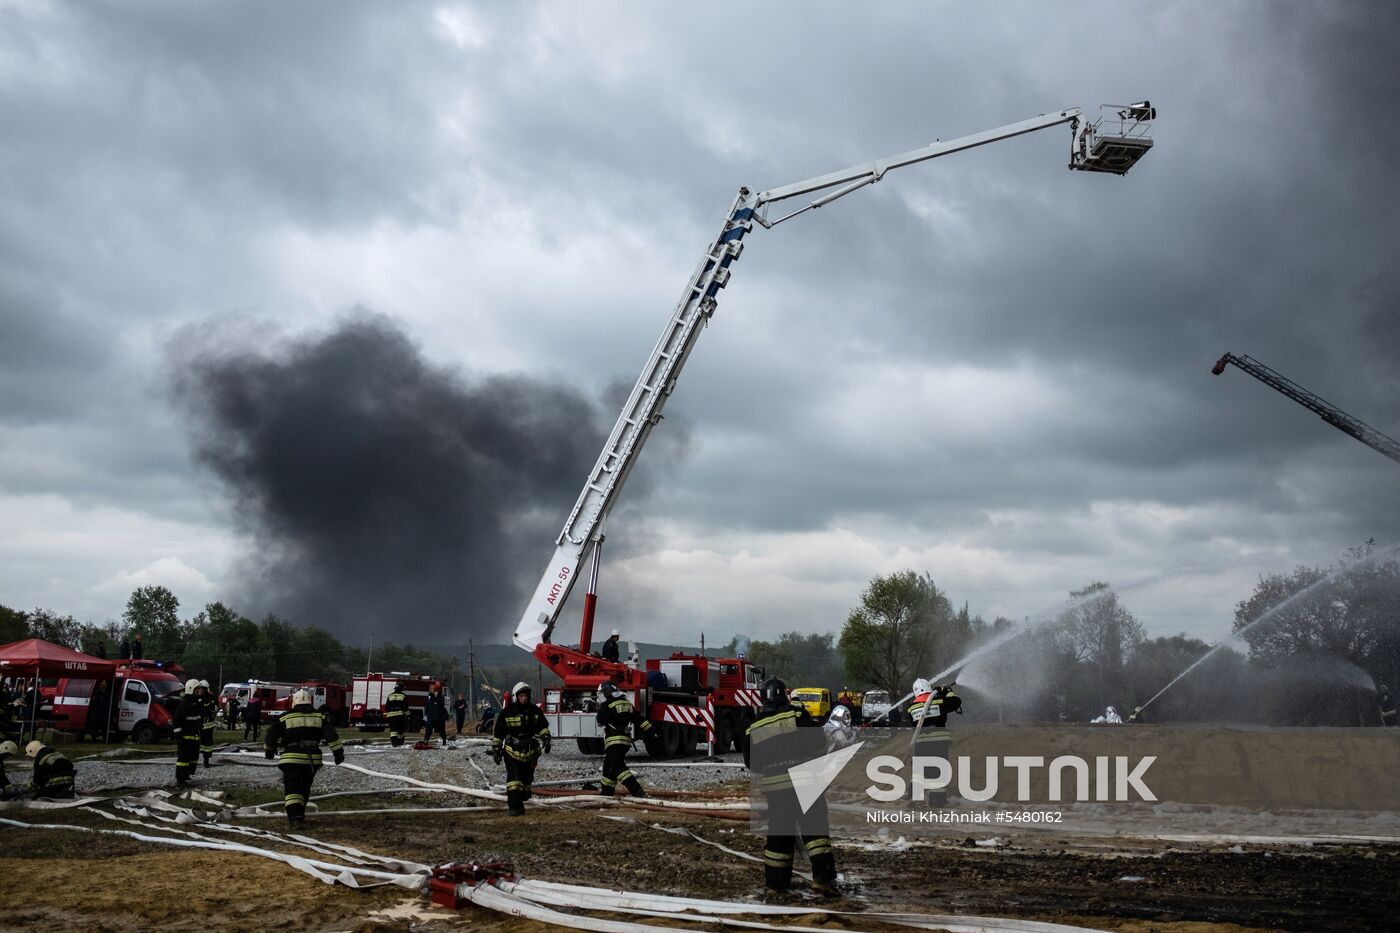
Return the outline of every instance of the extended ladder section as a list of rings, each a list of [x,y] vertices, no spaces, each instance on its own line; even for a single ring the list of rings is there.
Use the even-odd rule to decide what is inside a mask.
[[[751,210],[740,206],[750,192],[742,188],[718,235],[696,267],[666,327],[653,350],[556,541],[556,553],[513,637],[516,644],[529,650],[549,637],[579,568],[599,542],[603,522],[653,427],[661,420],[663,408],[699,336],[701,325],[715,313],[717,293],[729,283],[731,264],[741,256],[744,236],[752,230]]]
[[[1236,355],[1226,352],[1211,369],[1214,375],[1222,374],[1226,366],[1231,364],[1320,416],[1325,421],[1396,462],[1400,462],[1400,442],[1360,421],[1315,394],[1310,392],[1264,364],[1246,355]]]
[[[880,180],[890,170],[1062,124],[1072,127],[1069,168],[1123,174],[1151,144],[1145,129],[1156,112],[1145,102],[1119,111],[1123,132],[1136,139],[1136,156],[1110,163],[1096,136],[1101,122],[1084,124],[1081,109],[1071,108],[947,142],[941,141],[900,154],[762,192],[741,188],[726,216],[720,232],[705,251],[637,381],[556,542],[556,550],[518,624],[512,640],[528,652],[549,641],[557,619],[584,562],[601,543],[603,525],[650,432],[654,428],[705,323],[714,315],[718,293],[730,280],[731,264],[741,256],[744,238],[756,223],[769,228]],[[825,191],[807,205],[775,219],[768,219],[768,205],[791,198]],[[587,652],[592,615],[589,602],[580,652]]]

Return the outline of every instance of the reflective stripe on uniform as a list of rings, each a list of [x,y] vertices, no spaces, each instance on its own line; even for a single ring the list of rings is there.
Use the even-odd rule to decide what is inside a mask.
[[[779,868],[785,868],[792,865],[794,858],[793,853],[785,853],[775,852],[766,848],[763,852],[764,862],[767,866]]]

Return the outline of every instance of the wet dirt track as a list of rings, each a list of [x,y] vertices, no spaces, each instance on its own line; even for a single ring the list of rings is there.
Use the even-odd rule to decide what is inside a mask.
[[[1118,930],[1391,930],[1400,904],[1400,851],[1389,847],[1338,846],[1243,848],[1104,839],[1045,839],[1011,835],[995,848],[955,839],[905,849],[838,847],[839,866],[849,879],[849,896],[831,907],[855,911],[899,909],[1035,919]],[[235,930],[281,928],[297,930],[530,929],[526,923],[471,908],[455,913],[427,909],[427,899],[397,887],[355,891],[318,882],[281,864],[250,856],[169,849],[129,840],[6,828],[4,834],[9,855],[0,860],[0,871],[22,895],[0,906],[0,926],[9,929],[55,926],[99,930]],[[537,806],[518,820],[492,808],[476,813],[327,815],[312,819],[307,835],[433,864],[461,860],[507,860],[525,877],[657,893],[735,899],[761,896],[760,867],[694,840],[582,810],[549,811]],[[650,822],[683,827],[740,851],[758,854],[762,843],[741,824],[668,814],[642,817]],[[80,825],[110,826],[92,814],[75,811],[62,818]],[[854,922],[831,919],[823,928],[848,929]],[[261,820],[258,826],[281,830],[281,821]]]

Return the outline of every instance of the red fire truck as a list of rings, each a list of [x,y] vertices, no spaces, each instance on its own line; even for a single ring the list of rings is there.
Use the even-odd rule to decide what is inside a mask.
[[[315,681],[301,683],[296,689],[304,689],[311,693],[313,701],[313,708],[322,711],[335,727],[342,728],[349,725],[349,702],[350,688],[345,685]],[[275,700],[270,713],[271,718],[279,717],[291,708],[292,693]]]
[[[648,659],[644,670],[622,663],[605,661],[574,649],[545,642],[539,645],[535,654],[564,680],[563,686],[546,689],[542,706],[554,737],[575,738],[581,751],[588,754],[603,754],[603,736],[596,723],[598,692],[602,682],[613,681],[654,726],[646,738],[646,749],[652,758],[666,758],[693,754],[697,745],[712,742],[714,754],[741,748],[745,730],[761,704],[759,689],[765,673],[744,658],[714,658],[677,652],[665,659]]]
[[[425,709],[429,688],[433,681],[428,675],[413,674],[406,672],[390,672],[386,673],[371,673],[354,677],[352,682],[348,723],[364,731],[383,731],[387,726],[387,721],[384,717],[384,703],[396,682],[406,696],[409,708],[409,721],[406,726],[409,732],[417,731],[423,727]]]
[[[171,734],[174,707],[178,705],[183,687],[180,667],[159,661],[124,660],[117,662],[113,691],[106,701],[114,716],[113,733],[141,744],[149,744]],[[86,728],[88,708],[97,682],[91,678],[65,677],[58,680],[54,700],[54,724],[59,730],[81,732]]]
[[[285,710],[286,706],[284,702],[297,687],[297,684],[288,682],[274,682],[251,679],[243,682],[226,683],[222,688],[216,702],[222,714],[230,699],[235,698],[239,701],[240,717],[254,695],[259,699],[261,706],[260,721],[267,722],[281,713],[275,710]]]

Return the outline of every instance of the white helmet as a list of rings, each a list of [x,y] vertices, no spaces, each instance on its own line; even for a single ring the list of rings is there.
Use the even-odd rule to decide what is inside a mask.
[[[313,698],[311,693],[307,690],[303,688],[295,691],[292,696],[292,706],[311,705],[313,702]]]
[[[532,693],[532,689],[526,682],[522,681],[516,684],[512,689],[511,694],[512,697],[518,696],[521,692],[528,693]]]
[[[193,694],[194,691],[200,684],[198,680],[192,678],[187,680],[184,686],[184,692],[188,694]]]
[[[849,723],[851,714],[849,709],[844,705],[838,705],[830,712],[830,719],[844,725]]]
[[[15,742],[11,741],[0,742],[0,757],[11,755],[18,755],[19,749]]]
[[[201,679],[198,685],[206,689],[210,689],[210,684],[207,680]]]
[[[610,631],[612,637],[620,637],[620,632],[617,628]]]
[[[27,744],[25,751],[27,756],[31,758],[36,758],[43,747],[43,744],[39,740],[34,740]]]
[[[924,678],[918,678],[913,682],[912,691],[917,696],[931,692],[932,688],[930,682]]]

